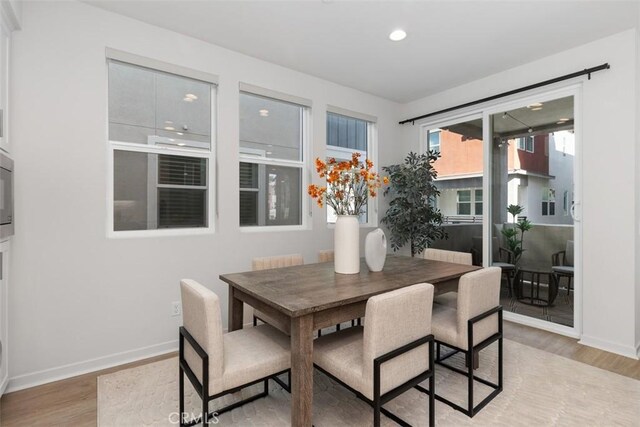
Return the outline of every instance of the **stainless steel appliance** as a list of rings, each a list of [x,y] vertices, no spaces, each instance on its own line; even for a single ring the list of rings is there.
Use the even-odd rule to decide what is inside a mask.
[[[4,154],[0,153],[0,239],[6,238],[14,234],[13,190],[13,178],[14,164],[13,160],[8,157]]]

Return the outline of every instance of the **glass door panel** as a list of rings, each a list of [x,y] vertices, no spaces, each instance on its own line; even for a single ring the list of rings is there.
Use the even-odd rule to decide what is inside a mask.
[[[471,252],[475,265],[482,265],[483,209],[484,205],[483,182],[484,165],[483,154],[483,121],[480,117],[457,122],[443,123],[438,126],[425,127],[423,131],[423,150],[437,153],[440,157],[433,163],[438,175],[435,183],[440,193],[434,202],[443,215],[445,229],[449,238],[434,242],[432,247],[463,252]]]
[[[574,231],[572,213],[574,194],[574,165],[576,148],[574,129],[574,97],[570,96],[548,101],[533,103],[491,115],[491,225],[491,263],[503,269],[501,300],[504,309],[518,314],[570,327],[574,326],[574,304],[573,281],[574,259],[573,253]]]

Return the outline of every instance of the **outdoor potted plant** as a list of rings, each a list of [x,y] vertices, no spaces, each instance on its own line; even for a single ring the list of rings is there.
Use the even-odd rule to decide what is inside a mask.
[[[517,266],[524,252],[524,234],[533,227],[531,222],[526,219],[520,218],[516,219],[524,210],[523,206],[510,204],[507,208],[508,213],[511,214],[513,221],[502,228],[502,234],[505,238],[507,247],[513,255],[513,264]]]
[[[420,253],[436,239],[447,238],[447,234],[442,227],[443,215],[432,203],[439,192],[433,181],[437,177],[437,173],[432,164],[438,157],[437,153],[419,154],[410,151],[403,164],[391,165],[382,169],[388,174],[390,184],[384,191],[384,196],[391,195],[391,200],[385,215],[381,220],[389,229],[391,246],[395,252],[409,242],[412,257]]]

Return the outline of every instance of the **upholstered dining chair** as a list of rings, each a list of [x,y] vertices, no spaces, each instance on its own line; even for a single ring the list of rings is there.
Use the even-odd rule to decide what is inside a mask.
[[[302,265],[304,264],[304,260],[302,254],[292,254],[286,255],[254,258],[252,261],[252,269],[253,271],[293,266]],[[253,319],[253,325],[256,326],[258,319],[264,323],[274,324],[275,322],[264,313],[258,310],[254,310]]]
[[[445,367],[468,377],[468,399],[466,409],[436,393],[436,398],[471,418],[503,390],[502,308],[499,304],[500,298],[501,269],[497,267],[489,267],[466,274],[459,279],[457,309],[435,304],[433,309],[432,328],[437,348],[435,362]],[[498,342],[498,383],[495,384],[474,375],[474,366],[480,351],[496,341]],[[474,380],[495,389],[478,404],[474,406]],[[461,351],[466,356],[467,372],[444,362],[447,358]],[[440,351],[442,345],[454,350],[443,356]],[[427,391],[418,386],[421,391]]]
[[[574,275],[574,241],[567,240],[565,250],[552,254],[552,272],[556,277],[558,285],[560,283],[560,279],[564,277],[567,278],[567,296],[572,290],[572,282]]]
[[[472,253],[437,249],[433,248],[426,248],[422,254],[424,259],[426,259],[467,265],[472,265]],[[455,307],[457,303],[457,292],[451,291],[434,297],[434,303],[447,305],[450,306]]]
[[[321,371],[355,393],[360,398],[374,409],[374,426],[379,426],[381,412],[402,426],[408,424],[382,406],[387,402],[429,378],[429,426],[435,425],[434,378],[434,344],[431,332],[431,311],[434,288],[432,284],[422,283],[371,297],[367,302],[365,310],[366,320],[364,327],[359,326],[350,328],[318,338],[314,342],[314,365]]]
[[[318,261],[319,263],[328,262],[334,261],[334,251],[332,250],[320,250],[318,253]]]
[[[214,411],[218,415],[269,394],[268,380],[282,373],[289,372],[291,363],[289,337],[267,324],[223,334],[219,297],[215,293],[193,280],[182,280],[180,285],[183,310],[183,326],[179,328],[179,396],[180,425],[192,425],[201,421],[205,426],[212,415],[208,412],[209,401],[263,381],[264,389],[261,393]],[[188,422],[184,409],[184,378],[185,374],[202,399],[202,416],[197,420]]]

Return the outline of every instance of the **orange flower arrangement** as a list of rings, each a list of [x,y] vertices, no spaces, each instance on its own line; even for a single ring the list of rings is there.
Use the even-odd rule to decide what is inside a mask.
[[[373,162],[367,158],[364,163],[359,162],[360,153],[353,153],[351,161],[338,162],[334,157],[325,162],[318,157],[315,162],[317,172],[321,178],[326,178],[327,186],[308,185],[308,194],[317,201],[318,207],[323,207],[324,203],[333,208],[337,215],[362,215],[368,197],[376,197],[378,189],[384,184],[388,184],[388,177],[381,178],[379,174],[372,171]]]

